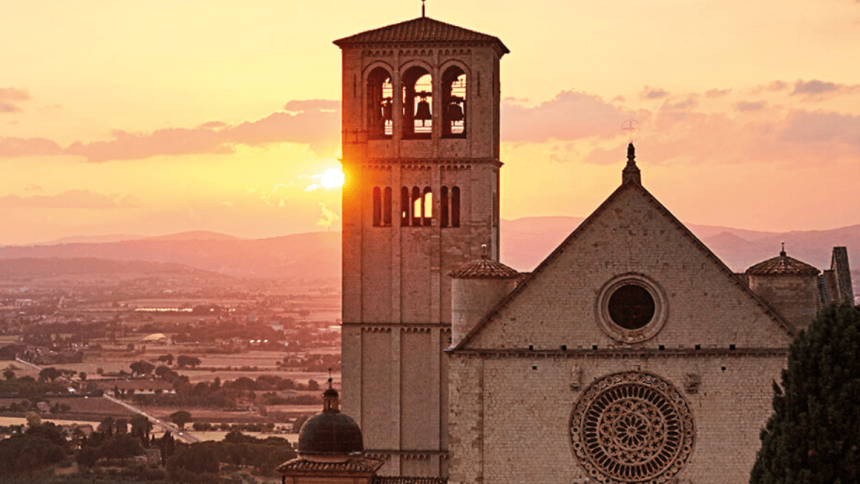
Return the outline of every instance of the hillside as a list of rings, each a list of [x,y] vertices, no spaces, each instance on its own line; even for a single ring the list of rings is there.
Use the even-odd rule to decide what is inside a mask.
[[[198,269],[236,277],[319,278],[340,277],[340,233],[330,232],[316,232],[263,239],[244,240],[229,236],[214,237],[211,233],[204,233],[202,239],[183,234],[172,236],[102,243],[74,243],[43,246],[26,246],[0,247],[0,259],[45,258],[84,258],[114,261],[139,261],[180,264]]]
[[[140,261],[183,265],[198,269],[236,277],[266,277],[312,279],[340,277],[341,263],[340,232],[316,232],[263,239],[247,240],[210,232],[188,232],[168,236],[100,243],[72,243],[19,247],[0,247],[0,259],[45,258],[79,258],[115,261]],[[795,231],[783,233],[765,232],[691,224],[690,229],[733,270],[742,271],[753,264],[777,255],[784,240],[788,254],[820,268],[829,268],[832,246],[847,246],[855,269],[860,269],[860,225],[821,231]],[[520,271],[531,271],[583,221],[581,217],[529,217],[502,221],[501,260]]]

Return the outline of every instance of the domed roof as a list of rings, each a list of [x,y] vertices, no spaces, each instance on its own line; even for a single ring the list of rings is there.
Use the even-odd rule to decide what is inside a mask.
[[[786,251],[782,250],[779,256],[764,261],[754,265],[746,270],[746,274],[751,275],[802,275],[817,276],[820,271],[815,267],[793,258],[786,255]]]
[[[324,392],[324,407],[323,411],[307,420],[303,425],[300,431],[298,441],[298,454],[303,457],[323,456],[328,457],[357,455],[363,453],[363,442],[361,430],[356,422],[350,417],[339,412],[338,405],[338,393],[331,387]]]
[[[482,258],[465,264],[449,274],[452,278],[461,279],[489,278],[508,279],[515,279],[520,277],[519,272],[499,262],[491,260],[488,258],[484,257]]]

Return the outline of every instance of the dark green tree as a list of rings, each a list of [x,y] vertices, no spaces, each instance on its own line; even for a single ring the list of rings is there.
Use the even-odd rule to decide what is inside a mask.
[[[774,383],[773,413],[761,434],[762,446],[752,471],[750,484],[845,484],[857,482],[860,477],[860,404],[857,397],[860,393],[860,308],[848,305],[825,307],[807,330],[800,333],[790,348],[787,368],[782,373],[782,388]]]
[[[172,413],[169,417],[172,422],[177,425],[180,429],[184,429],[184,425],[192,421],[192,417],[190,413],[184,410],[179,410],[179,411]]]

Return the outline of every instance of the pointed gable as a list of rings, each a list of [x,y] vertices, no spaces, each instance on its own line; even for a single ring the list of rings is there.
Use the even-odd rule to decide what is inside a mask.
[[[472,330],[454,350],[486,349],[493,350],[529,349],[534,351],[568,349],[703,349],[786,349],[794,335],[794,328],[781,318],[645,189],[639,183],[624,183],[512,292]],[[648,288],[655,301],[653,324],[636,331],[619,330],[607,313],[607,301],[626,281]]]
[[[510,52],[499,38],[456,26],[427,17],[420,17],[415,19],[367,31],[334,41],[335,44],[342,48],[353,45],[380,43],[397,43],[401,44],[416,43],[433,43],[437,42],[462,44],[472,43],[495,44],[503,55]]]

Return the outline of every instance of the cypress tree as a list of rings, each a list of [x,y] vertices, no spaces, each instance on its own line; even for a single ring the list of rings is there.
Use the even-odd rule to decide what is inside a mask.
[[[762,445],[751,474],[750,484],[848,484],[860,481],[860,363],[860,308],[847,305],[830,306],[822,310],[806,331],[802,331],[791,345],[787,368],[782,371],[782,388],[774,383],[773,413],[761,433]]]

